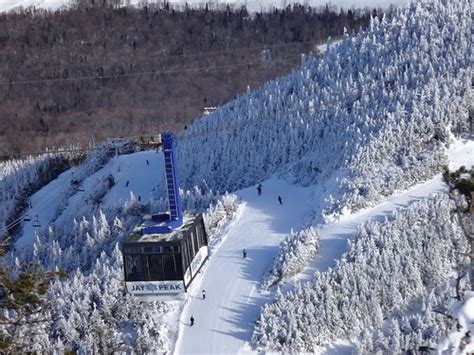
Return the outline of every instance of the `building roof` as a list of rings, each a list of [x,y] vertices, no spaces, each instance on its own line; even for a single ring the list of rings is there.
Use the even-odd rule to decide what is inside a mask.
[[[196,216],[188,215],[183,217],[183,225],[179,228],[174,230],[170,233],[143,234],[142,230],[145,227],[153,225],[164,225],[167,223],[157,223],[152,221],[150,216],[145,216],[143,223],[138,226],[134,228],[133,232],[125,239],[125,243],[137,243],[141,242],[145,243],[156,242],[169,242],[178,241],[182,240],[188,230],[194,223],[196,219]]]

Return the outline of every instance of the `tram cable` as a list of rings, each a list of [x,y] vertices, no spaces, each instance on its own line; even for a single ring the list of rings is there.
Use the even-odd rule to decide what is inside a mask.
[[[8,81],[0,81],[0,86],[26,85],[47,83],[68,82],[80,81],[97,80],[113,79],[159,75],[175,74],[182,73],[200,71],[205,71],[229,69],[233,69],[248,66],[268,65],[270,63],[288,63],[302,58],[299,56],[297,57],[293,57],[282,59],[274,59],[270,61],[264,61],[260,60],[255,62],[251,62],[235,64],[221,65],[204,67],[184,68],[165,70],[160,70],[144,72],[121,74],[99,75],[95,75],[79,77],[65,78],[38,79],[32,80]]]
[[[228,126],[224,128],[217,126],[215,130],[211,130],[204,132],[200,132],[192,133],[188,134],[186,130],[180,132],[176,134],[176,138],[177,142],[182,142],[196,139],[201,138],[205,138],[213,135],[220,134],[224,132],[233,131],[251,124],[275,120],[279,116],[269,116],[265,117],[260,117],[257,119],[251,119],[244,121],[238,123],[232,126]],[[6,231],[13,226],[19,223],[29,213],[23,213],[21,216],[11,223],[0,230],[0,235]],[[120,138],[125,140],[129,139],[131,140],[145,136],[150,135],[149,133],[145,135],[138,135],[127,137]],[[456,69],[462,70],[468,68],[465,66],[460,66],[462,67],[452,68],[447,70],[443,70],[441,73],[449,72]],[[87,151],[96,150],[99,148],[91,148],[87,149],[79,149],[73,151]],[[47,151],[43,153],[52,153]],[[55,198],[53,194],[49,194]],[[90,164],[92,161],[89,161]]]
[[[42,72],[46,70],[69,70],[87,70],[85,69],[95,70],[100,67],[110,66],[110,62],[105,61],[98,63],[90,63],[86,66],[66,66],[47,67],[28,70],[29,69],[15,70],[16,73],[27,73]],[[175,59],[182,59],[198,57],[200,59],[216,55],[231,54],[237,49],[232,49],[217,51],[198,52],[178,54],[171,54],[165,55],[159,54],[160,60]],[[302,45],[304,46],[312,44],[318,46],[327,44],[327,42],[319,43],[312,41],[301,41],[303,42],[286,43],[271,45],[260,47],[242,48],[238,48],[239,54],[248,52],[257,51],[261,52],[268,49],[272,49],[285,48]],[[157,63],[147,63],[150,64],[159,64]],[[154,55],[153,53],[149,55]]]
[[[272,116],[244,121],[234,125],[223,128],[217,126],[216,130],[199,133],[195,133],[187,136],[183,136],[187,131],[182,131],[176,135],[176,139],[177,143],[207,137],[225,132],[230,132],[249,125],[256,123],[274,120],[278,117]],[[50,194],[46,195],[46,199],[40,200],[35,204],[34,209],[40,209],[47,206],[51,201],[57,198],[56,194],[66,192],[70,186],[70,183],[65,183],[54,188]],[[20,223],[27,215],[32,214],[27,211],[24,212],[17,218],[6,226],[0,229],[0,235],[6,232],[11,228]],[[83,172],[92,167],[93,160],[89,160],[81,169]],[[126,139],[133,140],[143,137],[143,135],[134,135],[136,136],[125,137],[120,139],[128,140]],[[85,149],[76,149],[75,152],[84,152],[93,150],[97,150],[100,148],[87,148]],[[102,148],[102,151],[113,149],[111,146],[107,148]],[[41,153],[51,153],[49,152],[38,152]]]
[[[266,118],[260,118],[256,120],[248,120],[238,125],[234,128],[230,127],[227,129],[218,128],[213,132],[197,133],[187,134],[185,130],[177,133],[178,140],[189,140],[195,137],[201,136],[205,134],[216,134],[226,130],[231,130],[236,129],[248,124],[255,122],[259,122],[276,119],[274,116],[270,116]],[[30,156],[46,154],[52,154],[70,152],[87,152],[100,149],[101,148],[94,147],[90,148],[63,149],[52,151],[48,150],[42,151],[19,153],[4,153],[0,155],[7,156],[11,156],[15,157],[20,156]],[[139,134],[131,136],[121,137],[121,139],[131,139],[140,138],[148,136],[153,136],[153,134],[146,133],[148,134]],[[469,68],[469,66],[462,66],[453,68],[441,71],[440,74],[443,74],[457,69],[461,70],[464,69]]]

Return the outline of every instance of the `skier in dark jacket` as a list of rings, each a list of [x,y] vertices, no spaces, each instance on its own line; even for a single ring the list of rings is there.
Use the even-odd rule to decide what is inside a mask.
[[[206,291],[204,290],[202,290],[202,295],[203,301],[206,297]]]
[[[247,254],[246,248],[245,250],[244,248],[242,252],[243,254],[243,258],[246,258]]]
[[[278,200],[280,204],[282,204],[282,200],[281,196],[278,196]]]
[[[190,321],[190,326],[193,326],[194,324],[195,319],[194,318],[191,314]]]
[[[261,196],[262,192],[262,186],[260,183],[257,187],[257,190],[258,196]]]

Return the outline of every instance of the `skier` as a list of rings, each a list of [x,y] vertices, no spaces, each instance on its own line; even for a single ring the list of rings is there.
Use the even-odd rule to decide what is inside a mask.
[[[204,290],[202,290],[202,297],[204,301],[206,297],[206,291]]]
[[[191,314],[190,321],[190,326],[193,326],[194,324],[195,319],[194,318]]]
[[[146,161],[147,166],[151,165],[150,164],[148,160],[146,160]]]
[[[130,186],[129,185],[129,180],[127,180],[126,183],[126,187]]]
[[[280,204],[282,204],[282,200],[281,196],[278,196],[278,200]]]
[[[243,249],[243,258],[246,258],[247,254],[247,253],[246,249]]]
[[[258,196],[261,196],[262,192],[262,186],[260,183],[257,187],[257,190]]]

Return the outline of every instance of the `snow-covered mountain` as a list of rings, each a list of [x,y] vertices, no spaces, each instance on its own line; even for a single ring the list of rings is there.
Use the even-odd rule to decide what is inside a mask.
[[[370,29],[329,48],[321,59],[303,58],[301,68],[231,102],[210,115],[200,118],[177,138],[179,169],[185,212],[204,212],[212,246],[210,260],[183,301],[142,303],[125,293],[120,243],[145,214],[166,209],[161,153],[151,152],[116,155],[105,145],[86,159],[72,155],[53,165],[55,156],[0,164],[2,224],[6,225],[21,210],[33,220],[20,219],[14,246],[4,262],[20,269],[25,262],[35,261],[47,270],[64,269],[69,277],[55,281],[47,297],[53,306],[44,317],[53,320],[37,326],[35,339],[22,339],[31,350],[102,352],[116,351],[200,353],[217,353],[259,350],[296,351],[319,351],[321,346],[343,346],[363,353],[405,350],[435,342],[448,335],[450,324],[433,313],[449,303],[449,282],[455,268],[462,267],[465,242],[440,175],[442,165],[456,160],[454,167],[474,163],[473,143],[455,138],[468,129],[468,110],[473,98],[470,86],[471,25],[469,1],[423,0],[395,13],[391,19],[373,20]],[[196,296],[203,287],[209,292],[205,302]],[[262,182],[263,196],[256,195],[255,184]],[[196,327],[187,326],[190,315],[196,315]],[[241,248],[247,248],[249,257],[242,261]],[[44,174],[54,166],[61,166],[54,174]],[[399,196],[392,194],[411,188]]]
[[[324,200],[314,202],[326,208],[326,213],[339,212],[344,208],[352,210],[367,206],[396,191],[433,176],[446,161],[441,151],[451,133],[459,134],[468,128],[468,109],[472,99],[470,88],[470,22],[468,1],[447,2],[439,1],[420,1],[393,15],[393,19],[373,20],[369,30],[343,42],[331,49],[320,59],[307,59],[292,75],[267,83],[264,87],[239,98],[212,114],[199,120],[181,135],[182,141],[179,147],[182,176],[186,186],[206,183],[221,191],[232,190],[254,184],[275,174],[296,183],[326,185],[333,195],[327,205]]]

